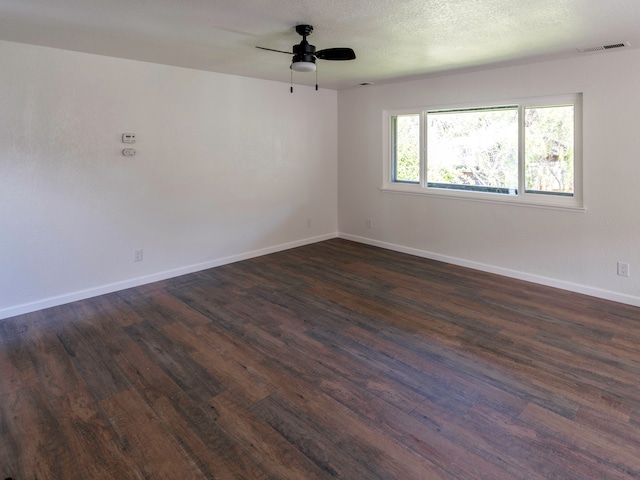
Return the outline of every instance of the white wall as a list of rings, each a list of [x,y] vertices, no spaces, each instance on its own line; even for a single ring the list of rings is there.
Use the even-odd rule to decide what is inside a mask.
[[[304,243],[335,236],[337,229],[337,92],[297,87],[293,95],[285,84],[12,43],[0,42],[0,269],[0,318]],[[136,157],[122,156],[121,133],[137,133]],[[144,261],[133,263],[133,249],[144,248]]]
[[[573,59],[334,92],[298,87],[292,96],[285,84],[5,42],[0,45],[0,318],[333,236],[338,229],[344,237],[640,305],[640,139],[637,117],[640,107],[640,50],[610,52]],[[584,213],[382,193],[382,109],[546,95],[584,92]],[[123,158],[120,136],[127,131],[138,134],[137,157]],[[630,279],[616,276],[616,261],[631,263]],[[131,259],[135,248],[144,248],[144,260],[135,264]],[[366,228],[366,219],[373,220],[373,229]]]
[[[339,143],[338,193],[339,230],[344,237],[407,252],[633,304],[640,305],[640,107],[640,49],[591,55],[573,59],[446,76],[410,82],[366,87],[338,92]],[[382,109],[462,103],[583,92],[584,122],[584,197],[586,212],[582,213],[381,192],[383,168]],[[629,262],[631,274],[628,279],[616,275],[616,261]],[[372,219],[373,228],[367,228],[366,219]]]

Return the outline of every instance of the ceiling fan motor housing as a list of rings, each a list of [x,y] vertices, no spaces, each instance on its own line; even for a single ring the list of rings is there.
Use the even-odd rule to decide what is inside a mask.
[[[316,49],[314,45],[309,44],[305,39],[299,44],[293,46],[293,54],[294,52],[293,62],[310,62],[315,63],[315,53]]]
[[[316,49],[314,45],[309,44],[306,40],[303,40],[300,44],[296,45],[293,46],[293,53],[296,54],[306,54],[311,55],[315,54]]]

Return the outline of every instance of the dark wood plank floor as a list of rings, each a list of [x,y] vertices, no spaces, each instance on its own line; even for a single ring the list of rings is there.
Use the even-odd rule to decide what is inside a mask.
[[[640,309],[336,239],[181,277],[0,321],[0,478],[29,479],[403,479],[640,479]]]

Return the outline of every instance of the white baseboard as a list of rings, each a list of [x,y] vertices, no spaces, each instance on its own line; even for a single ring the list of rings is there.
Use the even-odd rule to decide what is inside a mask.
[[[221,258],[140,277],[130,279],[57,296],[50,297],[32,302],[6,308],[0,310],[0,320],[15,316],[101,295],[163,280],[220,266],[293,248],[328,240],[337,237],[337,232],[318,236],[268,247],[243,253]]]
[[[503,268],[449,256],[442,255],[427,251],[353,235],[340,233],[337,236],[344,239],[399,252],[478,270],[560,289],[621,303],[640,307],[640,297],[597,288],[514,270]]]
[[[104,285],[6,308],[0,310],[0,320],[68,303],[151,283],[240,261],[331,239],[336,237],[399,252],[509,277],[630,305],[640,307],[640,297],[596,288],[546,277],[480,263],[427,251],[344,233],[331,233],[318,236],[264,248],[153,274]]]

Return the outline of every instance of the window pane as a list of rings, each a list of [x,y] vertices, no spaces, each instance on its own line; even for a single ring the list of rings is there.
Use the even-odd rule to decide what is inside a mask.
[[[394,157],[393,170],[393,181],[402,182],[419,183],[420,179],[420,115],[416,114],[409,115],[400,115],[393,117],[393,153]]]
[[[518,111],[516,106],[485,110],[474,109],[428,113],[427,148],[427,178],[429,187],[482,191],[497,193],[516,194],[518,183]]]
[[[574,105],[566,106],[538,107],[525,109],[525,192],[534,193],[572,196],[574,191]]]

